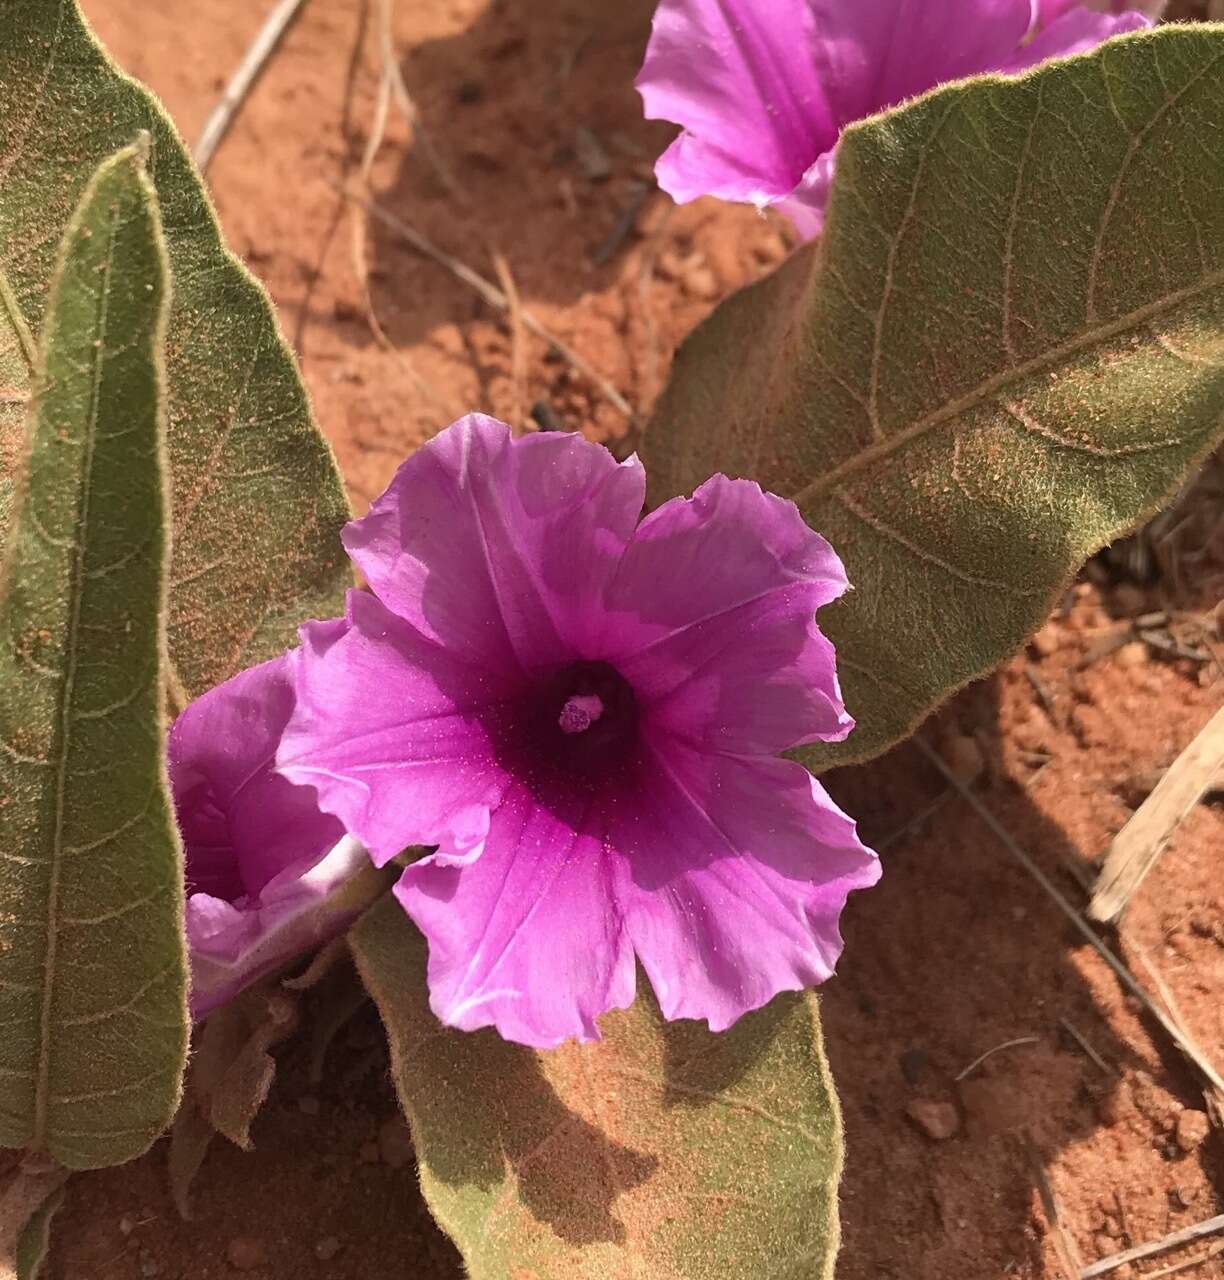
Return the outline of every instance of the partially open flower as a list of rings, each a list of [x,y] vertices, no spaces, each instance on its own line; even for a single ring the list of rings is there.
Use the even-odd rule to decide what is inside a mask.
[[[338,819],[320,811],[312,788],[296,786],[274,772],[275,751],[292,708],[291,654],[242,672],[189,705],[171,727],[168,744],[169,768],[186,856],[187,932],[191,966],[191,1011],[199,1019],[258,978],[294,960],[345,928],[363,904],[350,881],[369,864],[364,849],[345,833]]]
[[[454,424],[406,462],[366,517],[347,526],[344,543],[374,591],[349,596],[347,625],[307,624],[295,671],[297,702],[277,756],[281,772],[317,789],[320,808],[337,816],[382,865],[407,846],[437,846],[405,870],[395,892],[428,940],[431,1005],[443,1022],[468,1030],[492,1024],[507,1038],[546,1048],[569,1037],[598,1038],[597,1015],[632,1002],[639,959],[668,1018],[704,1018],[717,1031],[780,992],[825,980],[842,948],[837,921],[849,891],[875,882],[880,868],[847,819],[804,768],[776,754],[806,742],[841,739],[851,728],[837,685],[832,647],[816,627],[813,613],[847,588],[842,564],[792,504],[747,481],[717,477],[638,522],[644,498],[644,471],[573,435],[541,434],[514,441],[503,423],[475,415]]]
[[[660,0],[638,85],[648,117],[673,121],[684,129],[658,160],[656,174],[661,187],[682,204],[703,195],[779,208],[806,238],[819,232],[833,174],[835,142],[845,126],[950,81],[985,72],[1017,73],[1049,58],[1085,51],[1111,36],[1146,25],[1147,17],[1134,12],[1108,14],[1065,0],[767,0]]]

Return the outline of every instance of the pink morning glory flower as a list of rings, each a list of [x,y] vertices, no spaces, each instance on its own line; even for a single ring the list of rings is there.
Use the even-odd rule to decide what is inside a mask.
[[[191,970],[191,1011],[199,1019],[260,977],[287,964],[342,930],[365,904],[353,901],[353,876],[369,865],[364,849],[346,833],[336,818],[321,811],[312,788],[297,786],[274,772],[275,751],[295,701],[289,671],[292,654],[242,672],[189,705],[173,724],[168,739],[168,757],[177,817],[185,848],[187,892],[186,924]]]
[[[878,879],[878,861],[858,840],[854,825],[803,767],[777,755],[799,744],[843,738],[853,726],[840,699],[832,647],[815,625],[814,612],[846,590],[844,570],[828,544],[806,526],[794,505],[748,482],[718,476],[639,521],[645,492],[644,469],[574,435],[540,434],[517,440],[497,421],[474,414],[457,422],[406,461],[367,515],[346,527],[343,542],[373,592],[351,592],[345,624],[306,624],[295,670],[296,705],[278,751],[278,769],[293,782],[316,787],[320,806],[365,844],[381,866],[411,845],[437,847],[404,870],[395,894],[428,940],[430,1003],[441,1021],[464,1030],[494,1025],[504,1037],[538,1047],[598,1038],[597,1016],[632,1003],[639,960],[667,1018],[700,1018],[719,1031],[779,993],[827,979],[842,946],[837,921],[848,893]]]
[[[833,173],[835,145],[843,127],[944,83],[984,72],[1019,73],[1049,58],[1085,51],[1113,35],[1147,25],[1139,13],[1107,14],[1061,0],[761,0],[660,0],[638,84],[647,117],[669,120],[684,128],[655,165],[659,185],[681,204],[705,195],[782,210],[805,238],[819,233]]]

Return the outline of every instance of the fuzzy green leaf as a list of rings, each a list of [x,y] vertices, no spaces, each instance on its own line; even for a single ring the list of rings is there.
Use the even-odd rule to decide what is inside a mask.
[[[63,1203],[66,1192],[62,1185],[50,1194],[25,1225],[18,1242],[16,1254],[16,1280],[37,1280],[41,1277],[49,1248],[52,1223]]]
[[[19,395],[29,379],[4,298],[15,303],[19,329],[40,330],[58,241],[91,171],[104,158],[147,129],[153,138],[149,170],[158,192],[174,286],[167,352],[169,454],[173,480],[174,528],[169,630],[170,653],[187,694],[196,695],[223,678],[294,643],[296,625],[305,617],[339,614],[350,574],[336,533],[349,514],[329,449],[314,426],[306,394],[263,289],[224,246],[201,180],[165,113],[150,94],[115,68],[89,31],[74,0],[6,0],[0,25],[0,523],[7,505],[3,473],[12,449],[12,413],[4,404],[5,390]]]
[[[859,726],[845,743],[806,749],[800,756],[813,769],[871,757],[898,740],[952,691],[996,665],[1035,629],[1085,557],[1158,509],[1221,436],[1224,418],[1224,26],[1169,26],[1111,42],[1092,54],[1050,64],[1022,78],[966,81],[847,130],[839,144],[837,173],[823,236],[770,278],[727,301],[683,348],[645,443],[653,502],[694,487],[715,471],[746,475],[796,500],[809,524],[826,535],[844,559],[855,590],[820,616],[838,651],[846,701]]]
[[[718,1036],[694,1022],[663,1023],[650,996],[602,1019],[603,1042],[537,1052],[503,1041],[491,1030],[467,1033],[444,1029],[429,1010],[425,978],[425,943],[390,896],[372,909],[349,937],[359,968],[387,1026],[396,1088],[412,1129],[424,1192],[433,1213],[460,1248],[473,1280],[814,1280],[831,1276],[838,1235],[836,1189],[842,1163],[840,1116],[823,1051],[815,997],[782,997]]]
[[[163,756],[164,610],[167,553],[161,358],[167,308],[167,274],[155,197],[138,148],[130,148],[99,167],[67,232],[48,307],[29,443],[0,582],[0,1145],[42,1150],[72,1169],[118,1163],[144,1151],[169,1122],[177,1102],[187,1045],[181,849],[172,816]]]

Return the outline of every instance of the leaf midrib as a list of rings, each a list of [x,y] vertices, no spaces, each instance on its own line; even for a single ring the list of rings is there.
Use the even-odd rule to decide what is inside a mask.
[[[0,303],[15,332],[29,371],[32,375],[36,365],[37,356],[35,343],[4,270],[0,266]]]
[[[983,381],[964,395],[948,402],[877,444],[868,447],[813,481],[790,497],[800,507],[824,496],[850,477],[872,467],[948,421],[994,399],[1009,386],[1061,365],[1072,357],[1224,284],[1224,269],[1208,274],[1194,284],[1164,295],[1105,324],[1089,327],[1072,338],[1045,352]]]
[[[45,1146],[47,1136],[52,1049],[52,1008],[56,977],[58,930],[57,924],[64,843],[64,825],[69,753],[71,744],[70,718],[78,657],[78,640],[85,552],[88,540],[92,471],[95,455],[102,366],[105,353],[110,280],[119,216],[118,207],[112,204],[106,255],[100,277],[97,319],[91,351],[93,373],[82,453],[82,473],[79,510],[70,584],[70,608],[65,640],[65,662],[57,715],[60,750],[56,764],[55,805],[49,862],[46,939],[38,1063],[36,1070],[32,1143],[35,1147]]]

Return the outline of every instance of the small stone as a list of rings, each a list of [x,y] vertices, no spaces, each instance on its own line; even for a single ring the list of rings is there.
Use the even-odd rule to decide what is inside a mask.
[[[914,1048],[906,1051],[900,1055],[899,1064],[902,1075],[909,1084],[914,1085],[918,1084],[926,1071],[929,1064],[929,1055],[922,1049]]]
[[[393,1169],[399,1169],[407,1166],[413,1159],[413,1148],[409,1128],[402,1116],[394,1116],[385,1122],[379,1129],[378,1144],[382,1161]]]
[[[574,136],[574,151],[580,170],[589,181],[600,182],[607,180],[612,173],[612,165],[606,149],[597,135],[588,127],[580,125],[576,128]]]
[[[146,1280],[152,1280],[161,1274],[161,1267],[159,1263],[151,1257],[145,1257],[140,1264],[140,1276]]]
[[[959,1115],[956,1108],[951,1103],[923,1100],[916,1100],[909,1103],[906,1108],[906,1115],[917,1128],[933,1141],[944,1141],[954,1136],[960,1127]]]
[[[304,1095],[298,1099],[298,1108],[304,1114],[310,1116],[317,1116],[320,1111],[320,1103],[317,1097],[310,1095]]]
[[[1052,623],[1048,623],[1034,634],[1030,642],[1035,651],[1042,657],[1047,657],[1053,654],[1060,647],[1062,639],[1061,630],[1058,626]]]
[[[959,735],[949,739],[944,745],[943,756],[948,768],[958,780],[967,785],[976,780],[984,771],[984,760],[982,750],[974,738],[964,735]]]
[[[1181,1151],[1188,1153],[1195,1151],[1203,1142],[1210,1132],[1210,1120],[1206,1113],[1198,1110],[1187,1109],[1178,1116],[1175,1129],[1176,1142]]]
[[[343,1243],[336,1237],[330,1236],[321,1240],[316,1244],[314,1252],[319,1261],[330,1262],[342,1251]]]
[[[686,292],[693,298],[704,301],[711,301],[718,297],[721,289],[714,271],[700,259],[685,267],[681,282]]]
[[[1148,646],[1141,641],[1132,641],[1122,646],[1117,650],[1116,659],[1118,665],[1124,668],[1134,668],[1142,665],[1148,661]]]
[[[125,1237],[130,1236],[135,1229],[137,1224],[136,1218],[130,1214],[124,1214],[119,1221],[119,1231]]]
[[[262,1242],[252,1237],[241,1236],[231,1239],[227,1246],[226,1257],[230,1266],[239,1271],[249,1271],[261,1266],[266,1262],[266,1251]]]

